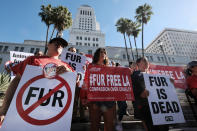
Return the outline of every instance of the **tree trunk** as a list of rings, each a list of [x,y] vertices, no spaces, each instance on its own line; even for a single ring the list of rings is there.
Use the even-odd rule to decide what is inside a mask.
[[[136,41],[136,37],[134,35],[135,46],[137,55],[137,60],[138,58],[138,51]]]
[[[144,47],[143,36],[144,24],[142,21],[142,57],[144,57]]]
[[[46,36],[45,47],[44,53],[46,56],[47,48],[48,38],[49,26],[48,24],[47,26],[47,32]]]
[[[127,46],[126,41],[125,33],[123,34],[124,36],[124,38],[126,50],[127,55],[128,63],[130,62],[130,58],[129,58]]]
[[[51,35],[50,40],[52,39],[55,29],[55,27],[54,27]]]
[[[129,35],[128,36],[130,45],[132,56],[134,62],[134,55],[132,50],[132,46],[131,41]]]

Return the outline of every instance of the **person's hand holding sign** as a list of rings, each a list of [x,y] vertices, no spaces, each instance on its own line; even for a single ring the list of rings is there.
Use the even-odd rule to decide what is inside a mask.
[[[56,74],[58,75],[66,72],[70,72],[71,70],[70,69],[65,67],[66,66],[61,65],[63,66],[58,66],[56,69]]]
[[[141,94],[140,96],[143,98],[147,98],[149,95],[149,91],[145,89]]]

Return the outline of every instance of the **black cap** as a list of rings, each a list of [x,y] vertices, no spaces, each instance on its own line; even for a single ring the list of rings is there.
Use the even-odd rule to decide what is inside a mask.
[[[68,42],[62,38],[61,38],[57,37],[59,38],[54,38],[49,41],[49,44],[54,43],[63,47],[63,48],[67,46],[68,46]]]
[[[187,64],[187,68],[190,68],[188,69],[195,67],[193,66],[197,66],[197,61],[192,61]]]

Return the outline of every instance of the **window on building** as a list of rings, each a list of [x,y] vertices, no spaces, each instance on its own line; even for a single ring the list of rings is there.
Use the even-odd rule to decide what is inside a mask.
[[[169,62],[171,62],[171,58],[169,56],[168,58]]]
[[[39,52],[41,50],[38,48],[37,47],[35,52]]]
[[[77,45],[80,43],[76,42],[76,46]]]
[[[0,46],[0,53],[2,51],[3,47],[4,46]]]
[[[90,43],[88,43],[88,46],[90,46]]]
[[[88,54],[92,55],[92,50],[88,50]]]
[[[88,37],[88,41],[90,41],[90,37]]]
[[[175,60],[176,59],[172,58],[172,61],[175,62]]]
[[[79,49],[76,49],[76,53],[79,53]]]
[[[85,40],[87,40],[87,37],[85,37]]]
[[[82,14],[82,10],[81,9],[80,14]]]
[[[80,37],[80,40],[82,40],[82,37]]]
[[[96,44],[96,47],[98,47],[98,44]]]
[[[90,15],[91,17],[91,13],[90,11]]]
[[[151,56],[150,55],[150,60],[153,61],[153,57]]]
[[[82,45],[81,41],[80,44],[79,42],[80,46]]]
[[[8,46],[5,46],[3,52],[7,52],[8,50]]]
[[[0,65],[2,62],[2,58],[0,58]]]
[[[93,42],[93,47],[95,47],[95,44]]]
[[[95,38],[93,38],[93,41],[95,41]]]
[[[15,47],[14,51],[18,51],[19,47]]]
[[[158,61],[160,61],[160,57],[157,57]]]
[[[164,61],[164,59],[165,58],[161,57],[161,60]]]
[[[34,48],[31,48],[30,51],[30,53],[34,53]]]
[[[84,43],[85,46],[87,46],[87,43]]]
[[[24,51],[24,47],[21,47],[20,50],[20,52],[23,52]]]
[[[126,59],[126,55],[124,53],[123,55],[123,59]]]
[[[79,36],[77,36],[76,39],[79,40]]]
[[[98,41],[98,38],[96,38],[96,41]]]

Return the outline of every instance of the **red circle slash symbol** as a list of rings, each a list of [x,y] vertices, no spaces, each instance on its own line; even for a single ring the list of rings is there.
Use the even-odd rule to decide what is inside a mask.
[[[72,95],[71,90],[69,85],[64,79],[59,76],[57,76],[54,78],[61,82],[59,85],[58,85],[48,93],[41,98],[36,102],[30,106],[25,110],[23,109],[22,100],[23,95],[28,86],[34,82],[40,79],[46,78],[43,76],[45,75],[39,75],[29,80],[23,85],[19,91],[19,92],[16,99],[16,107],[18,112],[22,119],[29,123],[33,125],[47,125],[56,121],[59,119],[66,113],[70,106],[72,98]],[[29,116],[30,113],[34,110],[41,104],[57,91],[64,86],[66,88],[68,95],[67,103],[66,104],[62,111],[60,113],[53,117],[45,120],[38,120]]]

